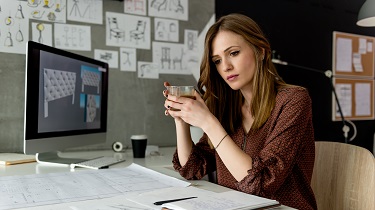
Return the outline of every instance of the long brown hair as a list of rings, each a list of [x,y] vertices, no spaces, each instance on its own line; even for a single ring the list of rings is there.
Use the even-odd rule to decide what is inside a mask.
[[[200,77],[198,83],[198,90],[203,93],[203,97],[209,109],[217,118],[228,133],[233,133],[237,127],[242,125],[242,115],[241,108],[244,102],[244,98],[240,90],[235,90],[231,89],[217,71],[216,67],[211,58],[212,54],[212,43],[217,34],[221,31],[231,31],[243,37],[244,39],[254,51],[256,64],[256,70],[253,81],[253,97],[251,103],[251,112],[254,118],[252,129],[259,129],[266,121],[269,117],[275,105],[276,96],[278,89],[287,85],[278,74],[275,67],[272,62],[272,54],[270,45],[268,41],[259,26],[250,18],[241,14],[229,14],[221,18],[209,28],[205,38],[204,51],[200,69]]]

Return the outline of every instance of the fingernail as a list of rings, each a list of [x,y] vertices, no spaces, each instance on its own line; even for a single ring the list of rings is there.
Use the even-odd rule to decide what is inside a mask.
[[[167,108],[169,109],[170,107],[168,104]]]
[[[168,111],[166,109],[165,113],[166,117],[168,115]]]

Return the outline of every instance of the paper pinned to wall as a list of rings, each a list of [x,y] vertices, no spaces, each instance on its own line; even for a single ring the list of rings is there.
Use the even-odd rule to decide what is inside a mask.
[[[97,24],[102,24],[103,22],[103,1],[101,0],[88,0],[82,1],[72,0],[68,0],[67,3],[67,19],[73,21],[83,22]]]
[[[344,117],[351,117],[352,115],[352,85],[350,84],[345,84],[341,83],[343,84],[336,84],[336,89],[337,95],[340,105],[342,112]],[[336,108],[335,113],[336,111],[336,116],[340,116],[339,110],[337,105],[336,103]]]
[[[366,116],[371,115],[371,101],[370,103],[371,95],[371,87],[369,83],[356,83],[355,86],[355,110],[356,116]]]
[[[351,72],[352,70],[352,40],[347,38],[337,38],[336,49],[337,56],[336,57],[336,71],[347,72]]]
[[[12,53],[25,54],[26,50],[26,43],[29,39],[29,8],[26,2],[18,1],[0,0],[0,52]]]

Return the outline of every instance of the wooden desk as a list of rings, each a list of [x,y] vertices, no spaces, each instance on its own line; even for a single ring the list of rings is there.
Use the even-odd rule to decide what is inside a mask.
[[[177,172],[173,170],[172,163],[172,157],[176,147],[163,147],[159,149],[160,155],[147,155],[146,158],[134,158],[131,149],[126,150],[120,153],[116,153],[110,150],[93,151],[75,152],[65,152],[60,155],[64,157],[81,158],[92,158],[100,156],[119,156],[124,157],[126,161],[112,166],[109,168],[117,168],[126,167],[133,163],[146,167],[164,174],[173,177],[186,181],[185,179],[180,176]],[[25,175],[32,174],[43,174],[47,173],[70,172],[70,167],[66,166],[60,166],[35,163],[29,163],[16,165],[4,166],[0,166],[0,175],[3,176]],[[194,186],[203,189],[215,192],[223,192],[231,189],[209,182],[206,180],[187,180]],[[283,206],[281,206],[274,209],[281,210],[289,210],[294,208]],[[54,205],[43,206],[43,209],[53,209]],[[77,168],[74,170],[91,170],[93,169]],[[60,207],[63,205],[70,206],[67,202],[66,204],[56,204]],[[36,209],[35,207],[30,209]]]

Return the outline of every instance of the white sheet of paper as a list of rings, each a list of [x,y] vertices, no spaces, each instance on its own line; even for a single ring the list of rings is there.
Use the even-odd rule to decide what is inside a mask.
[[[98,199],[111,197],[119,195],[125,195],[135,193],[140,193],[164,188],[175,187],[185,187],[190,185],[190,183],[154,171],[133,163],[129,166],[125,168],[119,168],[100,170],[88,170],[73,172],[41,174],[36,174],[21,176],[12,176],[0,177],[0,209],[23,208],[39,206],[94,199]]]
[[[344,117],[351,117],[352,115],[352,88],[351,84],[345,84],[341,83],[335,85],[336,89],[337,96],[343,113]],[[337,118],[338,117],[340,117],[340,112],[339,114],[337,103],[336,106],[336,110],[335,110]]]
[[[337,38],[336,45],[336,71],[343,72],[351,72],[352,68],[352,41],[351,39],[343,38]]]
[[[356,105],[355,110],[356,116],[367,116],[371,115],[371,101],[370,103],[371,95],[371,87],[369,83],[356,83],[355,86],[355,99]]]

